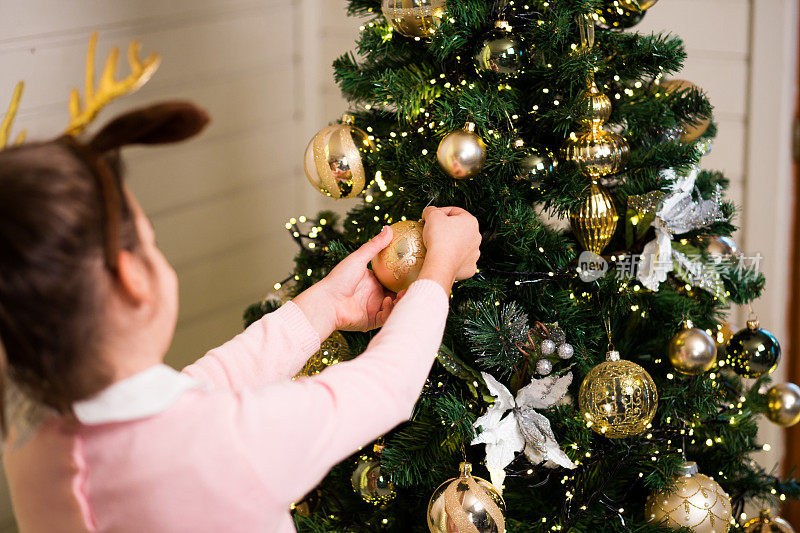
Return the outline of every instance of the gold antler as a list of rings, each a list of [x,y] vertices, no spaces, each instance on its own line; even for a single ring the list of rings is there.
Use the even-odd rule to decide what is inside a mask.
[[[7,112],[0,126],[0,149],[7,147],[11,129],[16,116],[24,89],[24,82],[20,81],[16,86]],[[18,136],[15,142],[16,145],[23,144],[26,135],[26,131],[24,129]]]
[[[107,58],[99,82],[98,90],[94,91],[94,75],[95,57],[98,33],[94,32],[90,37],[87,54],[84,106],[81,106],[80,95],[77,89],[72,90],[69,103],[70,121],[65,133],[69,135],[76,135],[85,129],[105,106],[115,99],[126,94],[134,92],[147,83],[157,69],[160,63],[160,55],[153,53],[142,61],[138,58],[140,43],[134,40],[130,44],[128,50],[128,57],[131,73],[127,78],[118,81],[114,79],[119,59],[119,48],[114,46]]]

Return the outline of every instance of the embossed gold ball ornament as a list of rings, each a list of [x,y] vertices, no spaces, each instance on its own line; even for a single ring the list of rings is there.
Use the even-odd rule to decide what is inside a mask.
[[[774,423],[783,427],[789,427],[797,424],[800,420],[800,387],[792,383],[783,383],[774,385],[768,390],[767,395],[768,404],[766,414],[767,418]]]
[[[351,477],[351,484],[355,492],[359,493],[362,499],[366,502],[375,505],[381,505],[392,501],[396,496],[395,488],[390,475],[384,473],[381,468],[380,453],[382,446],[376,445],[375,447],[376,455],[372,456],[367,454],[363,454],[359,457],[354,471]]]
[[[479,74],[483,72],[493,72],[505,76],[513,76],[517,75],[521,67],[523,55],[519,40],[511,33],[512,29],[507,21],[501,20],[496,22],[494,29],[483,42],[475,58],[476,67]]]
[[[715,340],[703,330],[694,327],[690,320],[686,320],[682,328],[671,340],[668,352],[670,361],[678,372],[688,375],[699,375],[710,369],[716,361],[717,355],[717,346]]]
[[[362,156],[375,150],[375,146],[364,131],[352,125],[355,117],[346,114],[342,119],[342,123],[326,127],[316,134],[308,144],[304,159],[304,168],[306,176],[310,183],[322,193],[335,199],[350,198],[359,194],[364,190],[367,182]]]
[[[431,533],[505,533],[505,502],[497,489],[489,482],[481,478],[472,476],[472,465],[465,462],[460,464],[460,476],[443,483],[435,490],[428,505],[427,518],[428,526]]]
[[[630,361],[621,360],[619,352],[609,351],[605,362],[599,364],[590,371],[581,384],[579,391],[579,405],[581,413],[594,431],[609,438],[623,438],[640,434],[645,431],[655,415],[658,403],[658,395],[655,383],[645,369],[639,365]]]
[[[424,221],[402,221],[391,225],[393,236],[391,243],[373,258],[371,264],[375,275],[384,287],[394,292],[398,292],[406,289],[418,278],[426,253],[422,232],[424,225]]]
[[[730,498],[720,485],[711,478],[699,473],[695,462],[686,462],[681,471],[674,479],[675,491],[651,494],[647,501],[645,509],[646,516],[651,521],[673,529],[688,528],[695,533],[726,533],[730,530],[732,511]]]
[[[334,331],[326,340],[322,342],[320,350],[310,357],[297,376],[310,376],[318,374],[328,367],[352,359],[353,355],[345,338],[339,331]]]
[[[708,129],[711,123],[710,119],[702,118],[698,118],[695,122],[685,125],[679,133],[681,142],[686,143],[690,143],[695,141],[701,137]],[[666,94],[693,89],[702,92],[701,88],[695,84],[687,80],[679,79],[673,79],[662,82],[661,86]]]
[[[437,30],[446,12],[446,0],[382,0],[382,13],[394,30],[408,37],[426,38],[432,36]]]
[[[467,123],[464,129],[452,132],[445,136],[440,143],[437,150],[437,158],[440,165],[447,174],[456,179],[464,179],[473,177],[481,171],[485,163],[487,154],[485,143],[474,131],[475,123]]]
[[[743,533],[796,533],[790,524],[780,517],[772,517],[770,510],[761,510],[759,517],[747,521],[742,527]]]
[[[599,255],[610,241],[615,232],[619,217],[611,195],[604,187],[593,181],[585,192],[579,208],[570,212],[570,224],[577,239],[583,248]]]
[[[724,366],[732,369],[740,376],[753,379],[771,373],[777,367],[781,354],[780,344],[773,334],[766,330],[761,328],[757,320],[749,320],[745,329],[738,331],[729,341],[725,352]]]

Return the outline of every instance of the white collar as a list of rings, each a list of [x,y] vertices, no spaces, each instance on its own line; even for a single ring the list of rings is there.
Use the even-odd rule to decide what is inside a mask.
[[[163,412],[177,401],[188,390],[201,387],[201,383],[189,376],[181,373],[161,363],[111,385],[90,398],[73,403],[73,411],[76,417],[81,423],[89,425],[128,421],[148,417]]]

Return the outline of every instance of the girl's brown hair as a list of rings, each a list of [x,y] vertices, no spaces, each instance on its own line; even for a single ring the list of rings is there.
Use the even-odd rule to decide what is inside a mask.
[[[125,195],[116,154],[120,147],[133,143],[154,144],[183,140],[200,132],[209,120],[203,111],[189,103],[167,103],[128,113],[112,121],[85,145],[69,137],[7,149],[0,152],[0,341],[0,427],[5,432],[4,380],[7,376],[29,397],[64,414],[69,413],[74,402],[91,396],[110,383],[110,372],[102,363],[99,353],[107,288],[116,283],[116,259],[121,250],[135,251],[139,242],[133,215]]]

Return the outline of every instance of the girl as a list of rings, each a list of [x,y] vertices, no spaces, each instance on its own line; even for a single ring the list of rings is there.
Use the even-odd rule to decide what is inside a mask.
[[[152,227],[133,196],[122,183],[119,168],[111,154],[127,144],[171,142],[188,138],[202,129],[208,118],[191,104],[163,104],[118,117],[85,144],[68,137],[0,151],[0,330],[7,358],[5,371],[11,388],[28,402],[13,401],[3,456],[19,527],[23,533],[89,531],[120,532],[293,532],[288,507],[316,485],[332,465],[408,418],[442,339],[451,283],[475,274],[480,240],[476,219],[460,208],[425,209],[424,239],[428,252],[419,278],[401,298],[385,292],[366,265],[392,238],[389,227],[344,260],[325,279],[179,373],[161,363],[173,336],[177,313],[177,276],[156,245]],[[334,329],[363,330],[384,327],[358,359],[332,367],[312,378],[290,380]],[[38,405],[38,418],[19,406]]]

